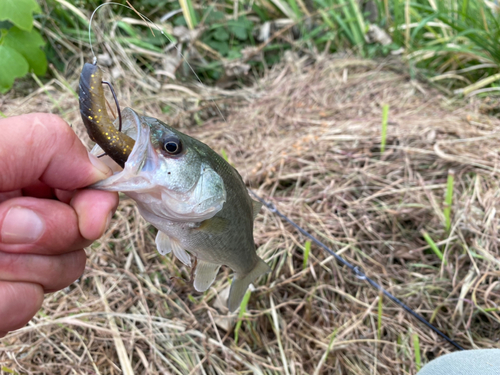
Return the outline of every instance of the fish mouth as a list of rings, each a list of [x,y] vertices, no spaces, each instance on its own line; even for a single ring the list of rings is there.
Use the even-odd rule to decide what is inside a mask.
[[[103,160],[115,173],[110,177],[91,185],[90,188],[109,191],[119,191],[126,192],[147,190],[151,188],[151,181],[146,177],[148,175],[140,172],[154,171],[158,164],[158,158],[155,151],[150,142],[150,128],[135,111],[127,107],[122,111],[123,127],[122,132],[135,141],[134,145],[131,152],[126,161],[123,169],[112,159],[105,156]],[[102,149],[97,145],[90,153],[96,154],[100,153]]]
[[[140,116],[130,108],[125,108],[122,112],[122,131],[136,142],[135,143],[123,169],[110,158],[102,160],[116,172],[111,177],[93,184],[90,188],[101,190],[122,192],[136,201],[143,216],[154,225],[156,221],[165,219],[180,222],[200,222],[212,217],[221,210],[226,200],[226,191],[222,178],[206,164],[200,163],[199,178],[194,180],[180,192],[171,186],[169,172],[165,173],[161,160],[151,141],[151,127],[147,122],[147,118]],[[91,153],[96,154],[101,151],[95,147]]]

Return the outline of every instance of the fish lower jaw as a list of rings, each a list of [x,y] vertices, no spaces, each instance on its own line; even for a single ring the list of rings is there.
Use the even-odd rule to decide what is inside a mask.
[[[140,206],[142,204],[138,204],[139,209],[141,216],[143,216],[145,220],[151,224],[159,230],[173,238],[180,238],[181,234],[184,235],[188,234],[191,230],[196,228],[200,226],[200,221],[187,221],[173,220],[156,214]]]
[[[156,226],[159,223],[165,222],[176,223],[198,223],[211,218],[217,214],[222,208],[222,205],[211,207],[200,212],[196,212],[196,207],[174,199],[173,198],[165,199],[165,194],[151,193],[125,192],[126,195],[136,201],[141,214],[147,221]]]

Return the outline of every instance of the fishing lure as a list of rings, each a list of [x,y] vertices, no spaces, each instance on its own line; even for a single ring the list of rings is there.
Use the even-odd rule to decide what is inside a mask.
[[[83,68],[80,78],[79,89],[79,98],[81,117],[91,140],[102,146],[104,151],[108,155],[119,165],[123,168],[131,152],[135,142],[132,138],[121,132],[121,127],[122,123],[121,114],[116,96],[112,87],[108,82],[102,80],[102,72],[98,67],[96,63],[92,64],[86,63]],[[103,83],[108,84],[113,92],[117,106],[120,125],[118,129],[113,125],[107,111],[103,87]]]

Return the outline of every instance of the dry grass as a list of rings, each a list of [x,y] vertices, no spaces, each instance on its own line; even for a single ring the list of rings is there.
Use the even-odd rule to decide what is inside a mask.
[[[199,102],[187,94],[156,94],[126,82],[117,88],[123,104],[179,125],[182,130],[199,138],[218,151],[224,150],[252,189],[275,203],[278,208],[356,265],[466,348],[500,348],[500,258],[497,211],[500,205],[499,153],[500,120],[481,114],[482,103],[475,100],[451,103],[436,91],[390,69],[388,65],[352,59],[328,59],[308,66],[296,57],[249,89],[230,95],[220,91],[195,88],[201,98],[220,98],[228,122],[216,117],[201,126],[187,124],[214,111],[206,100]],[[108,232],[88,250],[87,268],[80,280],[64,290],[47,296],[42,311],[24,328],[1,340],[0,352],[1,373],[42,374],[416,374],[413,336],[417,334],[424,362],[454,349],[389,301],[384,299],[380,334],[378,338],[378,293],[343,269],[313,244],[307,267],[302,267],[305,238],[265,209],[256,220],[255,238],[261,256],[271,264],[275,272],[260,279],[252,296],[235,344],[233,329],[223,330],[225,310],[215,306],[218,295],[228,287],[229,270],[222,271],[211,289],[205,295],[196,294],[188,281],[190,270],[170,257],[161,257],[154,248],[154,231],[142,219],[132,201],[123,198]],[[11,115],[37,110],[60,112],[82,135],[76,100],[53,82],[48,87],[56,107],[41,89],[27,100],[10,96],[0,98],[1,110]],[[444,228],[443,204],[448,170],[456,171],[450,234]],[[390,104],[387,146],[382,156],[379,151],[382,104]],[[426,230],[445,254],[446,266],[429,248],[420,231]],[[174,108],[170,118],[160,112],[158,102]],[[76,75],[69,80],[75,89]]]

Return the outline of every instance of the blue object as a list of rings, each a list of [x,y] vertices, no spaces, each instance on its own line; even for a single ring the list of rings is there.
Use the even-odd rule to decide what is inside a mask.
[[[471,350],[455,352],[444,355],[432,361],[422,368],[417,375],[500,375],[500,349],[481,349],[479,350]]]

